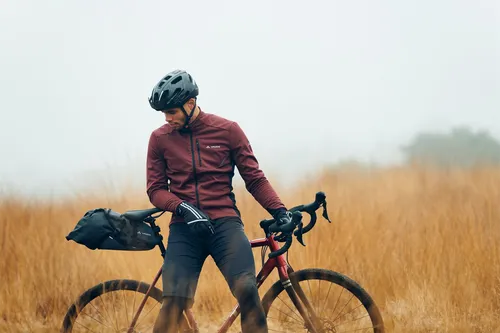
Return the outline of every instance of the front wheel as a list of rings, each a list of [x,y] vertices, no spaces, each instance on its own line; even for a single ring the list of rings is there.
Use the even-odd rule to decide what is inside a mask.
[[[360,285],[346,276],[333,271],[322,269],[304,269],[289,274],[293,287],[300,299],[316,328],[317,332],[326,333],[358,332],[363,333],[384,333],[384,326],[382,316],[374,301]],[[285,290],[282,283],[278,281],[267,291],[262,301],[266,315],[270,332],[312,332],[307,326]]]

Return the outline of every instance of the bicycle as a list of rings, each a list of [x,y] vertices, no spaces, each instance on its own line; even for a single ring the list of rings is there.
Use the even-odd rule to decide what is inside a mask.
[[[320,333],[365,332],[384,333],[384,323],[379,309],[368,293],[356,282],[343,274],[326,269],[312,268],[294,271],[285,254],[292,245],[293,235],[304,247],[303,236],[315,226],[317,219],[316,211],[323,206],[323,217],[330,222],[326,206],[326,195],[322,192],[317,192],[313,203],[291,207],[292,219],[288,225],[278,227],[273,219],[261,220],[260,225],[265,233],[265,238],[250,240],[252,248],[262,247],[262,267],[256,277],[259,288],[276,267],[280,278],[269,289],[261,300],[267,317],[269,332],[309,332]],[[150,285],[142,281],[123,279],[105,281],[89,289],[80,295],[67,311],[62,324],[61,333],[75,332],[82,328],[92,332],[107,332],[140,333],[151,332],[156,315],[144,325],[140,325],[152,310],[162,303],[162,291],[155,286],[162,273],[161,267]],[[162,211],[156,208],[126,211],[122,215],[133,221],[143,221],[150,224],[155,233],[161,239],[160,228],[154,223],[159,216],[152,215]],[[181,333],[200,333],[200,329],[191,308],[183,312]],[[237,304],[219,328],[217,333],[227,333],[239,314],[239,308]],[[312,293],[315,283],[311,286],[312,281],[317,281],[319,287],[323,281],[329,285],[327,296],[323,300],[321,295],[307,297],[305,287]],[[134,315],[130,317],[123,291],[134,297],[134,304],[131,311],[135,310],[135,298],[138,294],[142,298]],[[103,315],[110,312],[106,306],[99,310],[98,298],[104,306],[103,296],[109,296],[113,299],[109,308],[113,308],[114,318],[105,321]],[[115,296],[121,291],[125,303],[126,321],[119,323],[115,308],[122,305],[121,297]],[[329,318],[322,315],[326,312],[311,304],[316,301],[324,305],[335,305]],[[280,296],[284,290],[291,303],[287,307],[291,314],[279,311],[279,305],[286,303]],[[342,288],[338,298],[327,299],[333,286]],[[351,296],[345,305],[339,300],[345,289]],[[304,227],[302,220],[302,212],[310,214],[310,222]],[[153,302],[153,307],[139,320],[148,301]],[[366,310],[367,315],[359,316],[353,312],[358,309]],[[101,324],[110,330],[93,330],[97,324]],[[163,258],[165,254],[163,241],[158,244]],[[360,304],[356,306],[348,304],[355,298]],[[268,247],[271,251],[266,261],[263,260]],[[344,324],[336,322],[341,319],[345,319]],[[338,314],[337,305],[342,306]],[[293,330],[293,325],[298,323],[297,328]],[[286,244],[280,248],[279,242]],[[83,319],[80,324],[77,319]],[[282,303],[274,302],[279,299]]]

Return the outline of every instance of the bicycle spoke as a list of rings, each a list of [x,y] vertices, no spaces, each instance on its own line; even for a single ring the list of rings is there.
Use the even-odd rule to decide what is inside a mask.
[[[125,298],[125,294],[124,290],[121,290],[125,307],[125,311],[127,320],[127,327],[130,327],[130,322],[128,314],[127,303],[126,299]],[[133,312],[133,309],[132,310]]]
[[[144,330],[147,331],[154,326],[155,323],[153,321],[153,324],[149,326]],[[139,326],[136,327],[139,328]]]
[[[287,333],[283,331],[270,328],[268,328],[268,331],[276,332]]]
[[[100,314],[102,318],[106,318],[102,315],[102,312],[98,309],[91,303],[90,304],[98,313],[99,314]],[[106,319],[106,323],[110,323],[107,321]],[[111,322],[110,324],[112,324]]]
[[[365,330],[370,330],[374,328],[372,327],[365,327],[367,328],[353,329],[355,330],[345,331],[340,331],[337,333],[343,333],[358,332],[362,330],[364,331]],[[338,332],[336,331],[335,331],[336,333]]]
[[[333,284],[330,284],[327,294],[326,299],[325,297],[325,302],[324,302],[323,306],[324,308],[327,303],[328,299],[328,298],[331,288]],[[324,311],[323,309],[319,315],[319,317],[321,317]]]
[[[315,308],[313,309],[315,309],[315,313],[318,314],[319,312],[319,307],[321,303],[321,293],[318,291],[322,288],[320,287],[321,285],[321,281],[322,280],[318,279],[318,287],[317,291],[318,289],[317,295],[318,293],[318,301]]]
[[[118,322],[118,319],[116,311],[115,302],[115,297],[114,293],[108,293],[108,295],[113,295],[111,296],[112,300],[113,311],[116,323],[117,323],[117,331],[119,331],[119,328],[120,326]]]
[[[334,314],[337,307],[337,305],[344,290],[343,288],[342,288],[338,298],[337,297],[337,301],[335,305],[331,316],[329,317],[333,317],[333,313]]]
[[[109,316],[110,318],[111,322],[113,321],[111,317],[111,316],[108,315],[110,314],[109,313],[105,304],[101,296],[101,295],[97,297],[101,300],[101,302],[103,305],[105,311],[108,317]],[[120,330],[118,329],[118,325],[116,321],[116,317],[115,319],[114,325],[115,327],[115,331],[116,331]]]
[[[287,304],[280,298],[278,296],[278,299],[290,309],[293,314],[297,315],[297,316],[299,319],[299,321],[303,319],[302,318],[299,313],[298,315],[297,312],[296,312]]]
[[[281,332],[298,332],[299,330],[303,330],[305,329],[304,325],[299,325],[297,324],[293,325],[289,322],[285,322],[285,323],[280,322],[276,325],[272,325],[272,323],[268,322],[268,331]]]
[[[275,297],[281,302],[277,303],[273,313],[267,315],[268,321],[268,330],[275,332],[298,332],[304,329],[304,321],[301,316],[297,313],[293,307],[288,304],[288,301],[283,300],[280,296]]]
[[[94,332],[92,333],[96,333],[96,332],[82,324],[81,324],[78,322],[76,322],[76,323],[85,328],[89,331]],[[116,330],[115,331],[116,333]]]
[[[148,304],[155,299],[148,297],[141,312],[135,325],[134,324],[134,329],[137,331],[139,327],[147,325],[151,323],[145,319],[160,303],[154,301],[154,304],[149,306],[148,310]],[[139,310],[135,308],[135,300],[138,295],[134,292],[132,292],[133,302],[134,306],[131,310],[132,317],[135,316],[136,312]],[[131,320],[128,320],[128,310],[126,304],[125,308],[127,312],[127,330],[131,324]],[[154,326],[154,321],[148,328]],[[141,330],[142,333],[148,330]],[[141,294],[142,297],[145,297],[145,295]],[[125,300],[125,304],[129,302]],[[143,322],[146,320],[148,322]]]
[[[348,312],[342,315],[343,316],[338,316],[335,320],[331,321],[334,322],[338,320],[336,319],[342,318],[340,317],[345,316],[349,314],[350,313],[351,313],[356,309],[362,306],[361,302],[360,304]],[[365,317],[367,316],[362,316],[364,317],[361,317],[357,319],[352,320],[350,321],[355,321]]]
[[[310,285],[309,280],[307,280],[308,288],[311,296],[312,294],[313,296]],[[300,286],[300,283],[299,284]]]
[[[372,330],[376,327],[370,326],[372,327],[363,328],[359,328],[349,331],[344,331],[342,332],[347,332],[363,330],[363,331],[369,329],[367,330]],[[360,319],[368,317],[368,315],[364,316],[350,321],[352,322],[356,321]],[[343,325],[336,325],[338,326],[334,326],[334,327],[338,327]],[[358,324],[357,326],[359,326]]]
[[[275,325],[272,325],[268,320],[268,330],[270,331],[282,332],[284,331],[278,329],[286,329],[286,331],[288,331],[293,328],[297,327],[300,329],[304,329],[304,325],[303,324],[299,325],[298,324],[292,325],[291,322],[287,322],[283,323],[281,321],[277,320],[278,323],[276,325],[279,328],[271,328],[275,326]],[[273,318],[269,318],[267,319],[271,319]],[[297,331],[295,330],[294,330],[292,331]]]
[[[321,291],[320,293],[321,287],[321,279],[318,279],[317,299],[318,301],[315,308],[313,307],[315,311],[316,316],[319,318],[320,316],[318,314],[320,309],[321,299]],[[315,299],[317,298],[313,296],[313,299]]]
[[[302,324],[302,322],[293,317],[282,311],[278,310],[281,313],[293,320],[299,323],[300,324]],[[279,319],[277,318],[268,317],[268,319],[273,319],[277,321],[279,321]]]
[[[159,305],[159,303],[155,303],[155,305],[147,312],[146,313],[140,320],[139,319],[136,325],[136,327],[138,327],[140,323],[143,319],[147,317],[150,312]]]
[[[336,332],[352,332],[369,330],[369,332],[373,332],[374,326],[363,328],[359,328],[366,325],[372,321],[368,312],[367,311],[364,315],[356,310],[364,309],[362,302],[357,305],[350,307],[345,311],[349,303],[351,303],[352,297],[346,304],[343,309],[339,312],[337,316],[329,322],[330,327]]]
[[[348,304],[349,304],[352,299],[353,297],[354,299],[354,295],[351,295],[351,298],[349,300],[340,311],[340,312],[339,316],[335,317],[336,318],[332,321],[335,322],[337,319],[337,317],[338,319],[343,310],[347,305]]]
[[[91,318],[92,319],[97,322],[103,325],[108,328],[112,329],[111,327],[105,324],[101,321],[98,320],[92,316],[86,313],[82,312],[81,314]]]

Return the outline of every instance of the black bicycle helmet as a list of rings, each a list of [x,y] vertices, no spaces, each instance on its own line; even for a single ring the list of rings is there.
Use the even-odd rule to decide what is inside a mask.
[[[162,111],[167,109],[181,107],[191,98],[197,98],[199,91],[197,84],[190,74],[183,70],[174,70],[161,79],[155,86],[152,91],[149,101],[152,108],[158,111]]]

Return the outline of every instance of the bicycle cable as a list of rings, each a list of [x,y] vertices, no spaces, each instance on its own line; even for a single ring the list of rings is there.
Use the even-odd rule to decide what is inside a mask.
[[[261,252],[262,266],[264,266],[265,262],[265,254],[267,251],[268,246],[266,245],[261,248]]]
[[[152,218],[156,219],[162,216],[166,211],[162,211],[159,215],[151,215]]]

